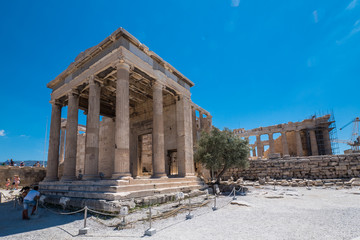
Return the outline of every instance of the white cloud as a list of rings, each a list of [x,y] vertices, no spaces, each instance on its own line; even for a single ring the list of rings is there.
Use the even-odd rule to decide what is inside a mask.
[[[231,0],[231,6],[234,7],[238,7],[240,3],[240,0]]]
[[[5,135],[5,130],[0,130],[0,136],[5,136],[6,134]]]
[[[347,7],[346,10],[351,10],[355,8],[358,3],[358,0],[352,0]]]
[[[345,42],[349,39],[356,34],[360,32],[360,19],[358,19],[354,24],[352,29],[350,33],[342,39],[335,42],[339,45],[343,44]]]
[[[315,11],[313,11],[314,22],[317,23],[318,23],[318,13],[316,9]]]

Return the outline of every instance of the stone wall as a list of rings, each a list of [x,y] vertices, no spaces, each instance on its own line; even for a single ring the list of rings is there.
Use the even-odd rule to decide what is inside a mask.
[[[34,184],[36,184],[44,179],[46,174],[46,169],[41,167],[18,167],[0,166],[0,187],[4,188],[5,187],[5,183],[7,178],[11,178],[10,179],[12,183],[14,175],[18,175],[19,176],[21,181],[20,186],[24,186]]]
[[[224,174],[224,179],[231,177],[229,176],[240,177],[249,180],[257,180],[260,178],[269,177],[275,179],[303,178],[308,179],[321,179],[344,178],[348,178],[359,177],[360,173],[360,154],[350,154],[348,155],[332,155],[314,156],[298,158],[263,160],[251,160],[249,168],[245,170],[242,170],[237,168],[231,169]]]

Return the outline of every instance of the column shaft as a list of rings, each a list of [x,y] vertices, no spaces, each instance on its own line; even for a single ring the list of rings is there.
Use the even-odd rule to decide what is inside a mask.
[[[268,135],[269,139],[269,150],[270,154],[274,154],[275,152],[275,148],[273,136],[273,133],[269,133]]]
[[[289,152],[287,139],[286,132],[283,132],[281,133],[282,139],[283,155],[283,157],[288,156],[289,156]]]
[[[76,162],[77,146],[78,124],[78,113],[79,95],[75,92],[71,92],[68,96],[68,111],[67,115],[66,136],[65,151],[64,170],[63,175],[61,179],[63,181],[69,181],[76,180]]]
[[[301,138],[300,131],[295,131],[296,143],[297,152],[297,156],[303,156],[303,151]]]
[[[124,63],[119,63],[117,66],[117,72],[116,95],[116,109],[115,132],[115,153],[114,168],[114,172],[112,177],[115,179],[122,178],[131,178],[130,167],[130,136],[129,101],[129,76],[130,66]]]
[[[60,138],[61,118],[61,105],[54,103],[52,105],[51,122],[50,126],[49,143],[48,155],[47,166],[47,171],[45,181],[54,181],[58,180],[58,175],[59,153],[59,142]]]
[[[316,137],[315,130],[311,130],[309,131],[310,135],[310,141],[312,153],[313,157],[314,156],[318,155],[318,149]]]
[[[180,96],[176,104],[177,131],[177,150],[178,172],[179,176],[185,177],[186,176],[194,176],[194,169],[193,152],[192,131],[191,104],[190,99],[184,96]]]
[[[261,140],[261,135],[257,135],[256,138],[257,150],[257,154],[258,158],[262,158],[263,156],[263,148]]]
[[[65,138],[66,130],[65,128],[61,128],[61,132],[60,145],[60,149],[59,164],[63,162],[64,161],[65,145]]]
[[[165,161],[164,138],[163,105],[162,84],[155,83],[153,87],[153,134],[152,132],[153,137],[152,141],[153,147],[153,177],[166,177],[165,168]]]
[[[92,76],[89,82],[89,90],[88,109],[86,130],[85,151],[84,175],[83,178],[84,180],[93,179],[98,179],[99,177],[98,171],[99,151],[99,138],[100,116],[100,100],[101,88],[99,84],[95,80],[93,76]]]

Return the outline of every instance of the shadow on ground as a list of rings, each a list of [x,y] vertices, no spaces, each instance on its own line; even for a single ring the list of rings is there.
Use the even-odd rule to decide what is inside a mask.
[[[50,212],[44,208],[39,207],[38,216],[30,216],[30,220],[22,220],[22,210],[23,210],[21,206],[14,207],[14,200],[9,202],[3,203],[0,204],[0,237],[2,237],[37,230],[45,229],[51,227],[56,227],[60,225],[67,224],[76,220],[83,219],[83,213],[79,213],[72,215],[61,215]],[[31,209],[29,209],[29,216],[31,212]]]

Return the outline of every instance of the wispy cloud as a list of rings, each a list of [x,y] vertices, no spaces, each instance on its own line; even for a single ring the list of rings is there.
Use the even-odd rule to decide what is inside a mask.
[[[337,41],[336,40],[337,44],[341,45],[342,44],[350,38],[354,36],[356,34],[360,32],[360,19],[358,19],[354,24],[352,28],[352,29],[349,34],[344,37],[343,39]]]
[[[5,135],[5,130],[0,130],[0,136],[5,136],[6,134]]]
[[[231,0],[231,6],[234,7],[238,7],[240,3],[240,0]]]
[[[351,10],[355,8],[358,3],[358,0],[352,0],[347,7],[346,10]]]
[[[317,23],[318,23],[318,14],[317,10],[314,10],[313,12],[314,22]]]

